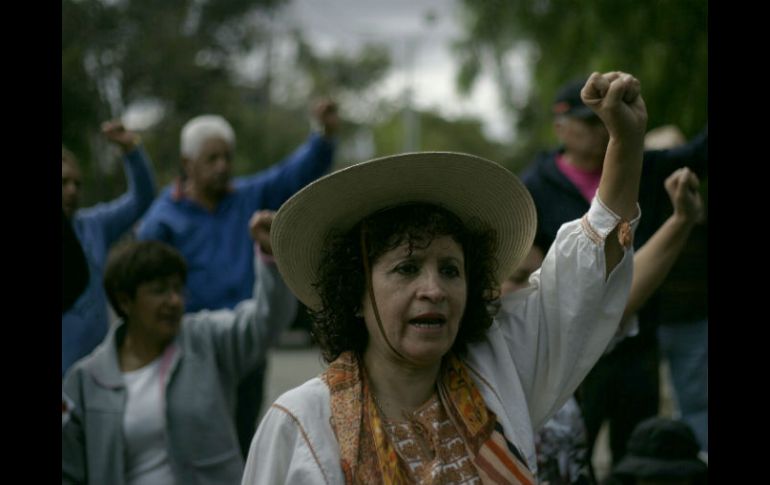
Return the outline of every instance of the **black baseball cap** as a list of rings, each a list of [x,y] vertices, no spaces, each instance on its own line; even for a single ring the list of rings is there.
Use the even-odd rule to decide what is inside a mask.
[[[584,79],[574,80],[567,83],[560,88],[555,97],[552,111],[554,115],[561,115],[573,117],[585,120],[598,118],[594,112],[587,106],[583,102],[581,98],[580,93],[588,78],[582,78]]]

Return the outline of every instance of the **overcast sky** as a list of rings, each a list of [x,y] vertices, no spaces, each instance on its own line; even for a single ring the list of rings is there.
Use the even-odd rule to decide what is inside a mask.
[[[341,48],[355,51],[367,42],[381,43],[389,47],[393,63],[393,71],[383,83],[380,92],[392,99],[402,94],[411,81],[414,104],[421,108],[433,108],[450,117],[462,114],[474,114],[483,120],[486,134],[496,139],[510,141],[511,129],[501,110],[495,85],[486,73],[479,79],[469,97],[460,97],[455,88],[456,62],[450,50],[452,41],[460,38],[462,31],[459,21],[458,6],[456,0],[393,0],[383,1],[361,0],[294,0],[275,20],[277,24],[301,26],[305,36],[322,52],[327,53]],[[513,55],[510,65],[523,76],[525,69],[516,65],[522,62]],[[432,23],[425,20],[429,13],[433,18]]]

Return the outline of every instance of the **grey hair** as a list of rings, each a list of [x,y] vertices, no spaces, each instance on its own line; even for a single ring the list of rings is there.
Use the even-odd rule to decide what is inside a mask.
[[[194,159],[198,157],[205,141],[214,137],[222,138],[227,143],[230,148],[234,150],[235,146],[235,136],[233,128],[227,120],[221,116],[217,115],[200,115],[189,120],[182,129],[180,140],[182,156],[187,158]]]

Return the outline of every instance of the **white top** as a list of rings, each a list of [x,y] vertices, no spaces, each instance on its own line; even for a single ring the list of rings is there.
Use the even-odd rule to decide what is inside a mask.
[[[465,362],[487,406],[495,413],[508,441],[520,450],[534,474],[537,466],[532,429],[539,427],[564,404],[605,350],[616,331],[629,295],[633,268],[633,251],[629,248],[608,278],[605,274],[604,240],[621,219],[595,198],[586,217],[562,225],[541,267],[529,278],[532,286],[507,295],[484,341],[469,345]],[[330,396],[328,387],[320,378],[314,378],[299,387],[284,393],[267,411],[253,439],[241,484],[344,484],[338,443],[330,424]],[[638,223],[638,215],[631,224],[634,231]]]
[[[160,378],[160,357],[136,370],[122,373],[126,386],[127,398],[123,423],[123,432],[125,445],[126,485],[171,485],[175,483],[167,452],[165,408],[163,400],[163,384]]]

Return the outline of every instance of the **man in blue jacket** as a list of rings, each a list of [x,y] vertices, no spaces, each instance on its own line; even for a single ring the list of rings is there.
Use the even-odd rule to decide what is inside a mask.
[[[321,132],[311,134],[307,141],[281,162],[263,171],[249,176],[232,179],[232,164],[235,146],[235,131],[223,117],[216,115],[202,115],[189,120],[181,131],[181,152],[183,175],[163,191],[142,220],[137,233],[139,239],[157,239],[172,245],[182,253],[188,265],[186,312],[196,312],[205,309],[233,308],[241,301],[249,298],[254,283],[253,244],[247,230],[250,217],[255,211],[263,209],[276,210],[294,193],[327,172],[331,166],[335,147],[334,140],[339,124],[336,105],[328,100],[316,105],[314,113]],[[243,379],[238,392],[236,420],[242,450],[245,457],[255,429],[262,397],[264,362],[258,370]]]
[[[62,210],[66,223],[70,224],[81,246],[88,265],[88,285],[71,306],[62,313],[62,377],[74,362],[90,353],[106,336],[109,326],[107,301],[102,285],[102,272],[108,250],[120,237],[128,231],[150,205],[155,197],[156,186],[150,160],[140,144],[138,135],[125,129],[120,121],[103,122],[102,132],[109,141],[120,147],[123,153],[128,190],[118,199],[79,210],[82,176],[76,157],[62,146]]]
[[[540,154],[521,178],[532,194],[537,209],[538,227],[535,242],[545,254],[562,224],[581,217],[588,209],[598,187],[609,136],[603,124],[581,100],[580,91],[586,80],[569,82],[559,90],[553,105],[554,128],[562,146],[555,150]],[[578,394],[588,434],[590,455],[600,428],[605,419],[610,423],[610,445],[613,463],[619,461],[625,452],[626,443],[636,424],[658,412],[659,392],[656,299],[652,298],[639,313],[639,330],[637,335],[623,340],[610,352],[604,355],[584,381]],[[687,144],[674,149],[645,151],[639,193],[639,202],[642,216],[633,241],[635,249],[641,247],[658,228],[670,211],[669,199],[664,189],[664,180],[677,169],[686,165],[702,179],[707,174],[708,152],[708,127]]]

